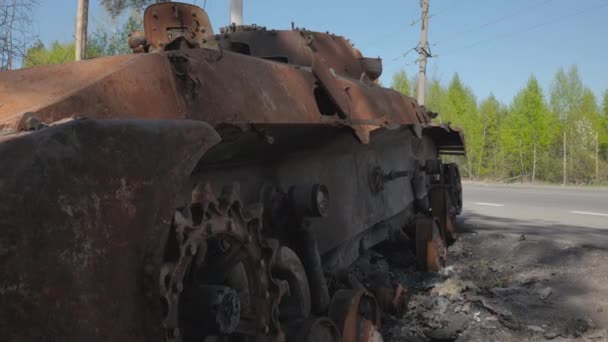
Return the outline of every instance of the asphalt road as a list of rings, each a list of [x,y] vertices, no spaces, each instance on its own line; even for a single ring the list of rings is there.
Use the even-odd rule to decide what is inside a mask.
[[[509,298],[502,304],[526,325],[543,326],[547,331],[568,329],[569,323],[590,319],[598,329],[606,329],[600,341],[608,341],[608,257],[608,188],[597,188],[523,185],[496,185],[465,183],[463,187],[463,212],[457,222],[460,238],[452,249],[454,264],[483,286],[484,282],[498,280],[500,288],[521,287],[530,284],[522,297]],[[531,293],[537,288],[551,288],[551,296],[546,300],[540,300]],[[529,340],[525,338],[490,338],[486,337],[479,340]],[[564,332],[562,341],[579,340]],[[472,253],[457,253],[459,241],[462,248]],[[493,271],[484,273],[489,264],[494,265]]]
[[[482,217],[487,220],[494,218],[507,219],[534,225],[548,227],[555,225],[585,228],[608,229],[608,188],[592,188],[549,186],[503,185],[491,185],[471,183],[464,183],[463,188],[463,218],[472,217]]]

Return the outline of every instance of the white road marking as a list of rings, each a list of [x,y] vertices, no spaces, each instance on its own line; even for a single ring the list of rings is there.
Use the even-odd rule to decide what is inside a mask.
[[[606,213],[587,212],[581,211],[569,211],[569,213],[584,215],[600,216],[607,217],[608,217],[608,214]]]
[[[500,207],[504,207],[504,205],[503,204],[489,203],[481,202],[477,202],[474,204],[486,206]]]

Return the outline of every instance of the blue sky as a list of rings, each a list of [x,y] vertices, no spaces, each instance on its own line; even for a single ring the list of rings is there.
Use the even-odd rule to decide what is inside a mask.
[[[599,97],[608,87],[608,0],[430,0],[431,21],[429,27],[429,40],[432,45],[432,53],[438,56],[430,60],[428,72],[431,77],[439,78],[444,84],[448,83],[454,72],[458,72],[462,80],[473,89],[479,100],[493,92],[501,102],[508,103],[516,92],[522,88],[530,75],[534,74],[542,84],[546,94],[557,68],[577,64],[583,80]],[[383,84],[389,85],[393,74],[403,67],[410,76],[417,72],[415,53],[410,53],[403,59],[402,54],[416,45],[419,39],[420,24],[411,25],[412,21],[419,17],[419,0],[244,0],[244,17],[247,24],[255,23],[278,29],[288,29],[293,21],[300,27],[321,31],[329,31],[350,38],[366,56],[384,58]],[[64,42],[73,39],[77,0],[39,0],[40,4],[34,16],[41,40],[46,43],[56,40]],[[228,22],[229,0],[206,0],[206,8],[216,30]],[[98,25],[112,25],[97,0],[91,0],[90,23],[94,27]],[[203,6],[205,0],[187,1]]]

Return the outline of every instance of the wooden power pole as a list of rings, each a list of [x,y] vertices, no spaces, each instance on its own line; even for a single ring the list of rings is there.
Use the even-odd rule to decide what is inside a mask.
[[[428,44],[427,38],[428,34],[429,6],[429,0],[420,0],[420,4],[422,12],[421,23],[421,31],[420,42],[416,50],[419,54],[419,68],[417,88],[418,88],[417,98],[418,104],[422,106],[425,104],[426,74],[427,58],[432,57]]]
[[[88,14],[88,0],[78,0],[78,7],[76,27],[75,54],[75,60],[78,61],[85,59],[86,54],[87,36]]]

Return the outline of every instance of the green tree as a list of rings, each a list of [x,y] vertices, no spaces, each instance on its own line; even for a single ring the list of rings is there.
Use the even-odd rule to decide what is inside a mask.
[[[401,70],[396,73],[393,76],[391,87],[391,88],[404,94],[409,96],[411,95],[411,91],[412,89],[410,81],[405,71],[406,70]]]
[[[477,104],[475,96],[470,88],[465,86],[460,80],[459,76],[456,72],[451,80],[444,97],[441,106],[440,120],[443,122],[451,122],[462,129],[466,132],[467,146],[467,155],[464,164],[461,165],[470,178],[478,178],[477,167],[481,161],[478,159],[482,158],[481,136],[482,126],[478,117]]]
[[[444,101],[445,91],[440,82],[436,79],[432,79],[428,87],[428,90],[425,102],[426,107],[433,112],[442,113],[442,102]],[[441,119],[441,116],[438,118]]]
[[[62,43],[55,41],[48,48],[39,40],[34,46],[28,49],[24,58],[23,63],[24,68],[39,66],[58,64],[66,63],[75,61],[75,47],[74,43]],[[95,40],[93,40],[88,42],[86,56],[87,59],[94,58],[106,55],[101,47],[97,46]]]
[[[165,2],[169,2],[171,0],[101,0],[102,5],[110,14],[114,18],[120,16],[125,10],[130,9],[140,12],[147,6],[153,3]]]
[[[477,172],[480,177],[484,177],[495,174],[496,171],[501,169],[502,161],[500,151],[500,136],[499,131],[502,118],[505,114],[505,110],[492,93],[487,98],[482,101],[479,106],[479,115],[481,123],[481,134],[480,157],[478,161],[478,170]]]
[[[578,183],[588,183],[594,180],[595,176],[596,150],[596,139],[599,139],[601,130],[603,125],[595,96],[589,88],[584,88],[579,107],[578,113],[572,118],[569,132],[570,144],[569,150],[571,163],[570,170],[570,178]],[[604,131],[602,135],[606,134]]]
[[[86,59],[99,57],[132,53],[128,44],[128,34],[134,31],[143,29],[143,24],[140,16],[133,14],[116,30],[110,30],[103,27],[98,28],[91,36],[87,44]],[[75,61],[75,50],[74,43],[62,43],[55,41],[47,48],[40,40],[35,45],[28,49],[24,58],[23,67],[28,67],[57,64],[71,62]]]
[[[47,49],[41,41],[38,41],[34,46],[28,49],[24,58],[23,65],[26,68],[36,66],[58,64],[75,61],[75,50],[74,43],[67,43],[63,44],[56,41],[51,44]]]
[[[128,45],[128,38],[130,33],[136,31],[143,30],[143,21],[141,16],[137,13],[133,12],[118,29],[113,29],[105,27],[99,27],[93,34],[91,38],[90,43],[87,49],[87,54],[93,56],[101,56],[122,55],[131,53],[131,50]]]
[[[608,144],[608,90],[606,90],[603,94],[603,99],[601,108],[600,112],[601,132],[603,132],[604,133],[602,138],[603,138],[602,142]]]
[[[608,116],[608,90],[605,90],[604,94],[603,95],[602,109],[602,113],[603,117],[607,118]]]
[[[492,94],[477,105],[475,94],[461,80],[458,74],[454,74],[447,87],[435,79],[428,80],[426,108],[439,113],[436,121],[450,123],[463,129],[467,145],[467,157],[460,159],[448,156],[444,157],[445,161],[458,161],[464,175],[472,178],[488,178],[493,177],[505,179],[516,178],[553,182],[561,182],[563,177],[562,168],[564,146],[563,137],[565,132],[566,138],[567,171],[569,182],[588,183],[594,181],[596,176],[595,169],[598,165],[600,180],[608,180],[608,89],[598,99],[591,90],[584,85],[577,68],[574,64],[566,70],[558,69],[547,96],[534,76],[530,77],[526,84],[513,99],[508,107],[501,104]],[[406,75],[402,74],[397,79],[408,81]],[[599,153],[596,153],[596,138],[599,143]],[[406,89],[411,89],[411,78]]]
[[[458,73],[455,73],[451,80],[444,97],[443,105],[444,109],[444,121],[457,121],[462,122],[477,113],[476,103],[476,99],[471,89],[465,86],[461,81]]]
[[[37,41],[38,32],[34,28],[34,15],[39,1],[33,0],[0,0],[0,71],[5,70],[11,70],[18,67],[18,62],[24,58],[26,52],[26,48],[32,46],[32,43]]]
[[[589,183],[595,176],[595,139],[600,138],[603,147],[608,138],[604,128],[595,96],[591,90],[585,87],[579,75],[577,67],[573,64],[566,74],[561,67],[557,72],[551,88],[551,110],[559,117],[561,124],[560,134],[566,136],[566,145],[564,146],[562,138],[558,148],[562,151],[566,149],[567,179],[576,183]]]
[[[602,107],[601,109],[600,116],[602,125],[601,126],[601,130],[604,134],[604,140],[603,142],[608,144],[608,90],[606,90],[603,95]]]
[[[512,175],[519,175],[523,178],[529,177],[534,182],[541,171],[538,167],[540,158],[547,155],[552,142],[555,138],[554,129],[556,123],[546,104],[541,87],[535,77],[531,76],[528,81],[526,87],[517,93],[502,126],[501,138],[507,160]]]
[[[568,121],[578,110],[583,94],[584,87],[576,66],[572,64],[567,73],[561,68],[558,69],[550,90],[550,100],[551,110],[558,115],[563,122]]]
[[[603,94],[603,98],[601,111],[600,128],[600,157],[604,163],[603,172],[603,179],[608,179],[608,131],[608,89]]]

